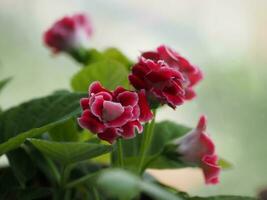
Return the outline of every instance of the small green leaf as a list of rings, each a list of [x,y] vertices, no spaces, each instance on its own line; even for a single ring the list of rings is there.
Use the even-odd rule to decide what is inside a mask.
[[[30,142],[39,150],[45,155],[46,155],[52,159],[61,163],[64,165],[68,164],[82,161],[99,156],[108,152],[112,150],[110,145],[105,145],[92,143],[70,142],[56,142],[44,140],[34,139],[29,139]]]
[[[114,170],[108,170],[101,174],[97,182],[98,185],[103,192],[104,190],[106,195],[107,194],[111,197],[116,197],[120,199],[130,199],[137,196],[139,193],[141,191],[145,193],[151,197],[156,199],[159,200],[182,200],[181,198],[153,183],[149,182],[147,182],[132,174],[126,171],[117,169],[112,169]]]
[[[133,62],[128,59],[122,52],[115,48],[107,48],[103,53],[104,57],[110,59],[115,60],[121,63],[126,66],[126,69],[129,70],[133,63]]]
[[[222,158],[219,158],[219,159],[218,163],[221,168],[226,170],[227,169],[232,169],[233,167],[233,165],[228,161]]]
[[[0,114],[0,155],[5,153],[20,146],[20,144],[24,142],[26,138],[36,137],[43,133],[73,117],[78,115],[81,111],[79,103],[80,98],[84,97],[87,94],[75,93],[70,93],[66,93],[56,94],[41,98],[29,101],[18,106],[10,109]]]
[[[90,49],[88,50],[87,51],[87,63],[88,65],[102,60],[104,59],[104,57],[102,53],[95,49]]]
[[[11,78],[7,78],[5,79],[0,81],[0,92],[7,84],[7,83],[11,81]]]
[[[87,92],[90,84],[95,81],[100,81],[103,86],[107,88],[112,90],[116,88],[118,86],[122,86],[128,88],[129,84],[128,83],[128,73],[124,66],[120,63],[116,61],[110,60],[106,60],[98,62],[89,65],[81,69],[78,73],[73,76],[71,83],[72,87],[74,91],[80,91]]]

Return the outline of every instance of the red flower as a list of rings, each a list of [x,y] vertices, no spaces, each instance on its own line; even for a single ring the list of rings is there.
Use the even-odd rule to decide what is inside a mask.
[[[66,16],[63,18],[54,23],[52,27],[44,33],[44,37],[43,38],[46,45],[52,49],[54,53],[56,53],[62,51],[68,52],[72,51],[76,49],[82,48],[87,46],[88,40],[92,33],[92,29],[91,24],[88,18],[83,14],[75,14],[77,15],[70,16]]]
[[[218,158],[215,152],[215,148],[214,144],[211,139],[207,136],[206,131],[206,120],[205,116],[201,116],[198,123],[197,128],[193,130],[180,139],[174,142],[177,147],[177,151],[180,156],[181,160],[187,163],[199,166],[203,171],[206,183],[209,184],[215,184],[219,182],[218,175],[219,177],[220,168],[218,165]]]
[[[85,128],[98,135],[98,137],[111,143],[113,143],[118,137],[122,137],[126,139],[133,138],[135,135],[135,128],[140,134],[143,130],[143,126],[142,128],[141,122],[146,122],[150,120],[153,116],[151,111],[146,100],[144,91],[137,92],[129,91],[121,87],[117,87],[115,91],[110,91],[102,87],[99,82],[93,82],[89,88],[89,98],[85,98],[81,99],[81,106],[83,110],[82,116],[78,120],[81,127]]]
[[[182,104],[184,100],[190,100],[196,96],[195,92],[193,88],[203,77],[202,73],[199,68],[193,65],[187,60],[176,52],[163,45],[158,47],[156,51],[152,51],[144,52],[141,56],[139,62],[133,68],[132,73],[129,77],[131,84],[137,89],[145,89],[149,91],[162,103],[167,103],[174,108],[178,105]],[[160,67],[150,67],[147,63],[154,62],[154,65],[164,66],[164,71],[157,70]],[[166,73],[166,71],[172,71],[179,71],[181,75],[177,76],[173,76],[173,73]]]
[[[186,59],[176,52],[170,48],[163,45],[162,45],[157,48],[157,51],[153,52],[153,51],[149,52],[145,52],[141,55],[147,59],[151,59],[155,61],[162,60],[164,60],[170,67],[178,69],[183,75],[184,79],[184,81],[183,85],[185,89],[185,99],[188,100],[193,99],[196,95],[194,89],[193,91],[193,86],[197,84],[203,77],[203,75],[201,71],[197,66],[193,65]]]
[[[132,67],[132,74],[129,75],[129,79],[132,85],[138,90],[145,89],[148,93],[149,97],[157,99],[162,104],[166,103],[174,108],[178,105],[182,104],[184,100],[184,95],[185,93],[183,87],[183,81],[184,79],[182,74],[177,69],[169,67],[168,64],[161,60],[155,61],[142,57],[138,60],[140,61]]]

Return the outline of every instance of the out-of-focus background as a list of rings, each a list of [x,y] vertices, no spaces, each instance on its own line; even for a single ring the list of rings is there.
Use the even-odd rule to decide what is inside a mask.
[[[0,0],[0,79],[10,76],[14,79],[0,96],[0,104],[3,108],[7,108],[32,98],[47,95],[56,89],[69,88],[69,78],[79,69],[76,63],[64,55],[52,56],[49,50],[45,48],[42,42],[42,34],[55,20],[64,15],[82,11],[90,15],[94,26],[94,36],[91,42],[92,47],[103,48],[110,46],[117,46],[130,57],[135,60],[141,51],[153,49],[160,44],[166,44],[177,50],[195,64],[199,65],[204,72],[205,78],[197,89],[198,98],[180,107],[174,112],[168,108],[163,109],[158,120],[169,119],[195,127],[199,114],[204,113],[209,117],[209,132],[216,143],[219,154],[226,158],[234,164],[234,169],[222,172],[221,183],[217,186],[205,186],[200,180],[200,173],[193,171],[188,174],[175,171],[164,173],[165,178],[172,184],[179,187],[180,180],[186,180],[187,184],[186,188],[190,194],[210,195],[215,194],[231,194],[254,195],[267,183],[267,73],[266,65],[267,61],[266,53],[267,49],[267,1],[263,0],[203,0],[199,1],[185,0],[87,0]]]

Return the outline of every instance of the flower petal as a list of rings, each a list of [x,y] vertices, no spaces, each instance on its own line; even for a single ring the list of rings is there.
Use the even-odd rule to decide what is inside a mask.
[[[135,107],[133,106],[137,105],[138,101],[138,97],[137,93],[128,91],[124,91],[126,92],[123,92],[119,94],[118,93],[117,100],[117,101],[121,103],[124,106],[130,106]]]
[[[185,91],[185,99],[187,100],[191,100],[196,97],[196,93],[195,92],[192,88],[186,88]]]
[[[109,91],[103,87],[99,81],[96,81],[92,83],[91,84],[89,88],[89,95],[95,94],[101,92],[105,92],[110,93],[110,91]]]
[[[219,174],[221,169],[220,168],[217,163],[218,157],[215,155],[207,155],[203,157],[202,162],[202,166],[201,166],[203,170],[204,175],[206,184],[217,184],[219,181]]]
[[[104,120],[108,122],[109,122],[116,119],[121,116],[124,111],[124,107],[119,103],[108,101],[104,101],[103,104],[103,111],[102,115],[103,119]]]
[[[89,130],[94,133],[102,132],[105,128],[104,124],[103,124],[95,117],[91,114],[90,110],[84,110],[84,112],[83,112],[81,117],[79,119],[78,117],[78,122],[81,127]]]
[[[89,108],[89,98],[83,98],[80,100],[80,104],[83,110],[85,110]]]
[[[102,96],[95,96],[91,102],[90,103],[91,110],[92,114],[93,114],[97,117],[98,117],[99,120],[101,120],[103,111],[103,106],[104,100]]]
[[[143,89],[147,89],[151,87],[143,80],[136,76],[132,74],[128,76],[128,78],[131,84],[138,90]]]
[[[120,116],[115,119],[111,121],[105,122],[106,126],[111,127],[120,127],[127,123],[128,121],[132,119],[133,115],[132,113],[133,109],[131,106],[126,106],[128,107],[124,107],[124,111]]]
[[[135,128],[139,134],[140,133],[143,131],[143,127],[140,122],[136,120],[137,121],[133,121],[126,123],[123,127],[122,125],[122,130],[123,130],[121,134],[122,137],[126,139],[130,139],[135,137]]]
[[[115,128],[109,128],[104,131],[98,134],[98,136],[99,138],[108,142],[111,144],[113,144],[116,140],[119,137]]]
[[[148,102],[146,98],[146,95],[145,90],[141,90],[138,94],[139,99],[138,104],[140,108],[140,114],[139,118],[140,122],[147,122],[153,118],[153,114],[149,106]]]

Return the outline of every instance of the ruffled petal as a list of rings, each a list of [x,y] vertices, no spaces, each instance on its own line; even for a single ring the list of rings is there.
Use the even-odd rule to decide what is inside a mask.
[[[123,92],[119,94],[118,93],[117,100],[117,101],[121,103],[124,106],[130,106],[135,107],[133,106],[137,105],[138,101],[138,97],[137,93],[128,91],[124,91],[126,92]]]
[[[136,76],[132,74],[128,76],[128,78],[131,84],[138,90],[143,89],[147,89],[151,87],[143,80]]]
[[[119,103],[108,101],[104,101],[103,104],[103,112],[102,116],[104,121],[108,122],[112,121],[116,119],[122,115],[124,111],[124,107]]]
[[[191,100],[195,98],[196,96],[196,95],[195,91],[191,88],[186,88],[185,91],[185,95],[184,96],[186,100]]]
[[[85,110],[89,108],[89,98],[83,98],[80,100],[80,104],[83,110]]]
[[[150,59],[154,61],[158,61],[160,58],[159,54],[157,52],[149,51],[147,52],[142,53],[142,55],[141,56],[147,59]]]
[[[202,166],[201,166],[203,170],[204,175],[206,184],[217,184],[219,181],[219,174],[221,169],[220,168],[217,163],[218,157],[215,155],[207,155],[203,157],[202,162]]]
[[[123,126],[122,127],[122,131],[121,136],[126,139],[130,139],[135,137],[135,131],[136,129],[138,133],[141,133],[143,131],[143,127],[140,122],[136,120],[137,121],[132,121],[127,123]]]
[[[91,114],[90,110],[84,110],[84,112],[83,112],[81,117],[79,119],[78,117],[78,122],[81,127],[89,130],[94,133],[98,133],[103,131],[105,128],[104,124],[103,124],[95,117]]]
[[[171,67],[162,67],[162,68],[156,71],[152,71],[145,76],[149,81],[154,83],[155,84],[159,83],[157,82],[169,81],[173,78],[175,78],[183,80],[183,76],[178,70],[170,68]]]
[[[89,88],[89,94],[90,96],[97,93],[102,92],[106,92],[111,94],[111,92],[104,88],[99,81],[96,81],[92,83]]]
[[[102,96],[96,96],[92,102],[89,102],[92,104],[90,105],[92,114],[93,114],[97,117],[98,117],[99,120],[101,120],[102,116],[103,108],[103,104],[104,100]]]
[[[108,142],[111,144],[113,144],[116,140],[119,137],[115,128],[109,128],[104,131],[98,134],[98,136],[99,138]]]
[[[132,119],[133,115],[132,113],[133,109],[131,106],[126,106],[128,107],[124,107],[124,111],[120,116],[115,119],[111,121],[105,122],[106,126],[111,127],[120,127],[122,126]]]
[[[140,108],[140,114],[139,118],[140,122],[147,122],[153,118],[153,114],[149,106],[148,102],[146,98],[146,95],[145,90],[141,90],[138,94],[139,99],[138,104]]]

